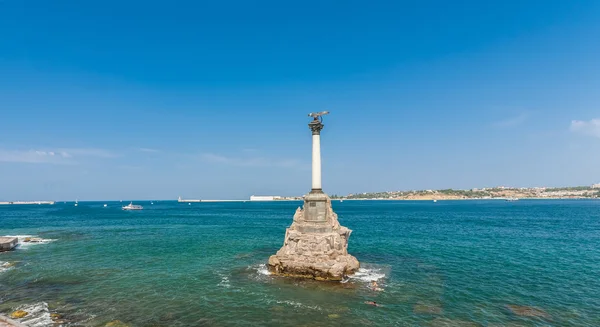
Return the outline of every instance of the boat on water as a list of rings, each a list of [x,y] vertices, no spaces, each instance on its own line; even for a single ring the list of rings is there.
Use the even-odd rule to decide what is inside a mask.
[[[516,198],[506,198],[505,201],[510,202],[518,201],[520,199]]]
[[[132,202],[130,204],[122,207],[123,210],[141,210],[144,208],[140,205],[133,205]]]

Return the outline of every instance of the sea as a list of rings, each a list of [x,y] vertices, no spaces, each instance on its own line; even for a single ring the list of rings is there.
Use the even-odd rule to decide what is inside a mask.
[[[28,311],[28,315],[18,320],[28,326],[442,326],[589,326],[600,327],[600,200],[524,200],[509,202],[499,200],[429,201],[337,201],[332,202],[341,224],[353,230],[349,242],[349,251],[362,263],[359,272],[343,283],[283,278],[269,275],[265,263],[282,246],[285,230],[291,224],[294,211],[302,202],[280,202],[180,203],[173,201],[133,201],[145,207],[140,211],[122,211],[120,202],[88,202],[36,205],[0,206],[0,235],[20,236],[21,244],[13,251],[0,253],[0,313],[6,315],[16,310]],[[38,243],[22,242],[28,236],[44,239]],[[376,290],[369,286],[374,280],[378,285]]]

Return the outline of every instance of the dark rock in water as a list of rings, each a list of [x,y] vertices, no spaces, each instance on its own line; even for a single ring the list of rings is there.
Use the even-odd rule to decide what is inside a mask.
[[[58,325],[66,324],[70,321],[68,319],[64,319],[64,318],[61,314],[57,313],[50,313],[50,317],[53,322]]]
[[[360,325],[365,326],[373,326],[374,324],[373,322],[367,319],[365,319],[363,318],[358,321]]]
[[[170,321],[174,319],[175,318],[175,314],[171,312],[167,312],[163,314],[159,317],[160,322],[161,321]]]
[[[421,314],[438,315],[442,314],[442,309],[441,307],[437,305],[433,305],[425,304],[418,303],[413,306],[413,312],[416,314]]]
[[[130,326],[118,320],[114,320],[109,322],[103,327],[128,327]]]
[[[284,310],[286,309],[282,306],[276,305],[271,307],[271,311],[280,312],[286,311]]]
[[[436,318],[428,323],[428,326],[435,327],[481,327],[481,325],[477,323],[469,321],[457,320],[450,319],[446,318]]]
[[[274,255],[270,257],[268,263],[269,269],[273,274],[283,276],[309,278],[320,280],[340,281],[347,275],[354,274],[360,267],[358,260],[347,252],[348,239],[352,231],[339,224],[337,215],[332,210],[330,198],[325,193],[310,194],[305,197],[304,208],[298,208],[294,216],[292,225],[287,229],[283,247]]]
[[[252,256],[252,253],[243,253],[235,255],[235,259],[241,259],[248,258]]]
[[[543,310],[538,308],[526,306],[514,305],[507,305],[506,307],[514,314],[519,316],[528,317],[535,317],[549,319],[551,318],[551,316]]]

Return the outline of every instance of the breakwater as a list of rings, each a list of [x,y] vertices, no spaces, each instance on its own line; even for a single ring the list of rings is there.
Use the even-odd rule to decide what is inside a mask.
[[[55,201],[0,201],[0,205],[30,205],[34,204],[41,205],[43,204],[48,205],[54,205],[55,203]]]

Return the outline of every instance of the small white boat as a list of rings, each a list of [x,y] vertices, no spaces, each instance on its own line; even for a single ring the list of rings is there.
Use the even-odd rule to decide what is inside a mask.
[[[103,207],[107,207],[107,204],[104,204]]]
[[[435,199],[432,201],[435,203],[438,201]]]
[[[125,206],[122,207],[123,210],[141,210],[144,208],[140,205],[134,205],[133,206],[132,201],[129,205]]]
[[[511,202],[517,201],[520,199],[516,198],[506,198],[506,201]]]
[[[74,206],[78,206],[78,200],[76,200]]]

